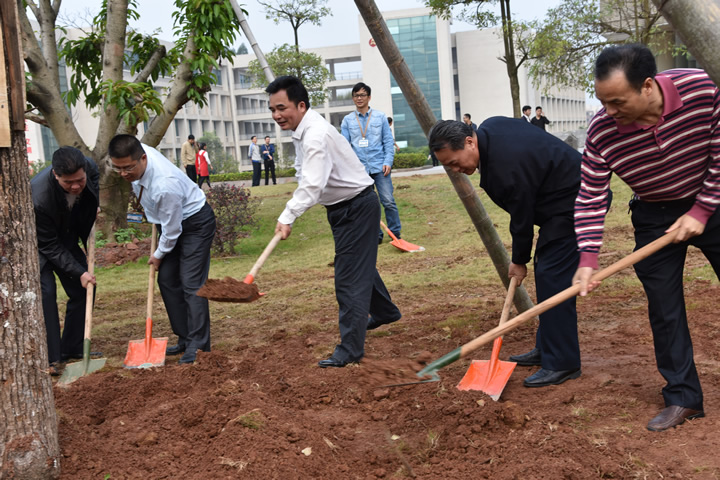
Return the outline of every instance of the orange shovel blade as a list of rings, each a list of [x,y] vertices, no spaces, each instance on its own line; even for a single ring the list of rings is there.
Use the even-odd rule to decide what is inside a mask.
[[[476,390],[484,392],[491,397],[494,401],[498,400],[516,365],[515,362],[500,361],[498,357],[502,341],[499,337],[495,342],[490,361],[484,361],[474,360],[463,378],[457,386],[458,390]]]
[[[396,238],[389,243],[399,249],[403,251],[410,252],[420,252],[425,250],[425,248],[421,246],[416,245],[406,241],[403,239],[398,239]]]
[[[146,326],[146,335],[144,339],[140,340],[130,340],[127,353],[123,363],[125,368],[147,368],[161,366],[165,365],[165,359],[166,349],[168,341],[168,337],[156,338],[152,338],[152,320],[147,317]]]

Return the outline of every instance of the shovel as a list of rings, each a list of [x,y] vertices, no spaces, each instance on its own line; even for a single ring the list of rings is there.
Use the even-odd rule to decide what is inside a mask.
[[[151,264],[149,273],[146,323],[145,338],[140,340],[130,340],[128,350],[123,364],[125,368],[145,368],[161,366],[165,365],[165,355],[168,339],[167,337],[159,338],[152,338],[152,307],[154,291],[155,277],[155,266]],[[152,224],[152,230],[151,247],[150,256],[154,253],[157,242],[156,224]]]
[[[413,244],[402,239],[398,239],[388,228],[381,220],[380,224],[381,226],[393,240],[389,243],[399,249],[406,252],[420,252],[425,250],[424,247]]]
[[[440,381],[438,370],[458,360],[467,356],[481,346],[486,344],[498,337],[516,328],[521,324],[579,294],[581,285],[576,284],[560,292],[546,300],[520,314],[510,321],[491,330],[429,364],[416,374],[420,380],[416,382],[409,382],[385,386],[399,386]],[[600,281],[644,259],[673,242],[678,230],[668,233],[620,260],[593,275],[590,281]]]
[[[93,303],[94,297],[94,284],[88,283],[87,287],[83,350],[83,357],[81,361],[70,364],[66,366],[62,375],[57,382],[63,384],[68,384],[73,382],[83,376],[98,370],[104,367],[106,362],[106,358],[94,359],[90,359],[90,353]],[[94,275],[95,251],[95,225],[93,225],[89,235],[88,248],[88,273]]]
[[[258,287],[253,282],[259,270],[281,239],[281,234],[277,233],[269,243],[253,266],[251,270],[242,282],[230,277],[226,277],[222,280],[218,279],[208,279],[205,284],[196,293],[198,296],[207,298],[210,300],[224,302],[249,303],[265,295],[264,293],[259,293]]]
[[[502,344],[502,336],[498,336],[494,341],[491,356],[489,361],[473,360],[468,370],[463,378],[457,386],[458,390],[478,390],[483,392],[490,396],[494,401],[498,400],[516,365],[516,362],[499,361],[499,355]],[[503,308],[499,325],[502,326],[508,319],[517,284],[516,277],[511,277],[508,291]]]

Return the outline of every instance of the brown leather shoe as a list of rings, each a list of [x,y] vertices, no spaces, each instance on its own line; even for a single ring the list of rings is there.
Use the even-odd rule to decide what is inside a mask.
[[[647,424],[647,429],[651,431],[663,431],[681,424],[687,419],[692,419],[704,417],[704,412],[679,406],[669,406],[664,409]]]

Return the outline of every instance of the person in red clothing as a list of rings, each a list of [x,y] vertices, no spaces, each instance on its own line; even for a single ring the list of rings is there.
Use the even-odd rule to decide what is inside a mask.
[[[688,244],[699,248],[710,262],[716,274],[720,273],[720,214],[717,209],[720,199],[720,91],[704,71],[695,69],[674,69],[657,74],[654,56],[646,46],[636,44],[608,47],[597,58],[595,68],[595,93],[604,106],[590,122],[582,161],[581,184],[575,206],[575,228],[581,263],[572,281],[580,285],[580,295],[584,296],[600,284],[589,280],[597,268],[605,215],[604,200],[608,194],[611,175],[615,174],[628,184],[634,192],[630,205],[637,250],[671,231],[677,231],[675,242],[634,266],[647,296],[657,367],[667,383],[662,390],[665,408],[646,425],[650,431],[661,431],[677,426],[686,420],[704,416],[702,392],[694,360],[683,294],[683,271]]]
[[[196,155],[196,168],[198,176],[198,186],[202,189],[202,183],[206,181],[210,189],[211,187],[209,176],[209,168],[211,165],[208,154],[206,150],[206,143],[199,143],[199,149]]]

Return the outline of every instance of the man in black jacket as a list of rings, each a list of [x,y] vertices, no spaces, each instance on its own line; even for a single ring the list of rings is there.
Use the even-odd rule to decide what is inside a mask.
[[[85,246],[96,218],[99,202],[99,172],[95,163],[84,156],[80,150],[72,147],[62,147],[54,153],[51,166],[43,170],[32,179],[31,184],[36,223],[41,279],[42,303],[47,333],[48,353],[52,373],[57,375],[60,362],[73,358],[82,358],[87,285],[95,282],[95,277],[89,273],[85,254],[79,246],[80,240]],[[61,337],[57,304],[55,274],[60,281],[68,297],[64,326]]]
[[[493,117],[480,124],[476,131],[466,124],[456,121],[439,121],[429,134],[429,147],[441,163],[454,171],[470,175],[479,169],[481,177],[480,185],[495,203],[510,214],[510,230],[512,238],[512,257],[508,274],[520,283],[527,275],[526,264],[531,258],[535,224],[540,227],[539,235],[534,254],[534,263],[537,300],[541,302],[570,286],[579,260],[573,225],[574,202],[579,189],[581,155],[565,143],[522,120],[499,117]],[[541,315],[536,338],[536,347],[528,353],[509,357],[520,365],[541,365],[541,369],[524,380],[525,387],[540,387],[557,384],[580,377],[580,358],[575,301],[574,297]]]

